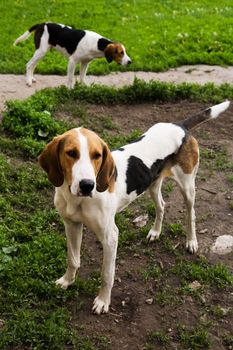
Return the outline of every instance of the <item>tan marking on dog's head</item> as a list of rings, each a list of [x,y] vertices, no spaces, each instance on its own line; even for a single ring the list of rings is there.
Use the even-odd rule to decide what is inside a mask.
[[[80,143],[76,129],[71,129],[65,133],[61,136],[60,145],[59,157],[62,171],[69,186],[71,185],[72,181],[72,169],[75,163],[79,160],[80,156]]]
[[[65,178],[69,186],[72,184],[72,169],[74,165],[80,159],[80,143],[77,132],[77,129],[72,129],[59,136],[55,137],[45,148],[39,158],[39,162],[42,167],[48,174],[49,179],[54,186],[59,187],[63,184]],[[102,192],[108,188],[112,192],[115,180],[114,173],[115,175],[115,165],[110,151],[106,143],[95,133],[85,128],[79,128],[80,133],[87,138],[88,149],[91,163],[93,167],[96,178],[96,183],[97,191]]]
[[[63,184],[65,177],[69,185],[72,180],[72,167],[79,158],[80,154],[79,153],[80,147],[79,142],[76,130],[72,129],[59,136],[55,137],[52,141],[48,143],[44,150],[39,157],[39,163],[43,169],[47,172],[49,180],[54,186],[59,187]]]
[[[114,182],[115,182],[114,175],[115,169],[115,165],[110,151],[106,143],[95,133],[85,128],[81,128],[80,131],[83,135],[87,137],[88,142],[88,146],[90,157],[91,162],[95,172],[96,178],[96,186],[98,192],[103,192],[109,188],[109,192],[111,190]]]
[[[109,63],[113,61],[113,59],[116,63],[121,64],[122,64],[122,61],[125,54],[125,49],[123,45],[119,43],[109,43],[104,51],[104,53],[106,58]]]

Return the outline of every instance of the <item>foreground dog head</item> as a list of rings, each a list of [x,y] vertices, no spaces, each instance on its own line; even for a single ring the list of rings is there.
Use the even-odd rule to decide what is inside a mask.
[[[117,64],[124,65],[131,64],[131,62],[132,62],[130,58],[126,53],[125,47],[122,44],[118,43],[109,43],[104,51],[104,53],[106,58],[109,63],[113,61],[114,60]]]
[[[59,187],[66,181],[72,194],[76,196],[92,196],[95,190],[102,192],[106,190],[109,186],[114,177],[115,167],[113,159],[110,151],[106,144],[102,141],[98,135],[91,131],[84,128],[76,128],[54,138],[46,147],[39,157],[39,162],[42,167],[47,173],[49,179],[54,186]]]

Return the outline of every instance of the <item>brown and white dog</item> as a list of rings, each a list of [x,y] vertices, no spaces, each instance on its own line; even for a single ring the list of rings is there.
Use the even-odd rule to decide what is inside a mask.
[[[71,27],[60,24],[52,23],[44,23],[40,24],[36,24],[15,40],[14,45],[16,45],[30,36],[32,32],[35,32],[34,40],[36,50],[33,56],[26,66],[26,84],[30,86],[36,81],[33,75],[34,70],[37,64],[52,47],[67,56],[69,60],[67,73],[68,77],[68,87],[73,89],[74,83],[74,77],[76,65],[80,62],[80,82],[84,83],[89,62],[96,58],[100,58],[105,57],[109,63],[114,60],[117,64],[126,65],[131,63],[131,59],[126,53],[125,47],[120,43],[112,41],[92,31],[71,28]]]
[[[177,182],[187,206],[188,222],[186,246],[191,253],[195,253],[198,249],[195,226],[195,213],[194,209],[195,193],[195,177],[198,169],[199,159],[199,152],[197,140],[188,133],[190,129],[206,121],[217,117],[228,108],[229,102],[227,101],[206,110],[179,123],[158,123],[153,126],[136,141],[111,152],[105,142],[95,133],[82,127],[73,129],[53,139],[46,147],[39,158],[39,163],[47,173],[50,181],[56,188],[54,201],[57,209],[64,221],[67,240],[68,254],[68,266],[64,276],[55,282],[64,289],[74,282],[77,271],[80,266],[80,252],[82,237],[82,228],[83,224],[95,233],[103,246],[103,262],[101,278],[101,287],[98,295],[94,301],[93,312],[98,314],[108,312],[115,271],[115,263],[118,240],[118,229],[115,223],[115,214],[125,208],[135,199],[144,192],[148,190],[155,205],[156,219],[147,236],[150,242],[160,237],[165,204],[161,192],[162,183],[165,177],[171,177]]]

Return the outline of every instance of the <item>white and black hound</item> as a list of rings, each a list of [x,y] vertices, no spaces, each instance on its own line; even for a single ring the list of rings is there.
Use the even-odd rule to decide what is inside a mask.
[[[94,301],[93,312],[98,314],[108,312],[115,271],[115,263],[118,240],[118,229],[115,223],[115,214],[123,209],[144,192],[148,190],[155,205],[156,219],[147,236],[150,242],[160,237],[165,204],[162,197],[161,190],[162,183],[165,177],[171,177],[177,182],[184,198],[187,207],[188,221],[186,247],[191,253],[195,253],[198,249],[195,227],[195,213],[194,209],[195,193],[195,177],[198,169],[199,159],[198,141],[188,133],[190,129],[206,121],[217,117],[228,108],[229,102],[227,101],[206,110],[179,123],[159,123],[154,125],[137,140],[133,143],[126,145],[115,151],[111,152],[105,142],[95,133],[82,127],[70,130],[61,135],[54,138],[46,147],[39,158],[39,163],[47,173],[49,179],[56,188],[54,201],[57,209],[64,221],[67,240],[68,256],[68,266],[64,276],[55,282],[64,289],[74,282],[77,271],[80,266],[80,252],[82,237],[82,228],[83,224],[95,233],[103,246],[103,262],[101,278],[101,287],[98,295]]]
[[[76,65],[80,62],[80,82],[84,83],[89,62],[96,58],[100,58],[105,57],[110,64],[113,60],[119,64],[126,65],[131,63],[131,59],[126,53],[125,47],[120,43],[112,41],[92,31],[77,29],[72,29],[71,27],[60,24],[52,23],[42,23],[33,26],[22,35],[15,40],[14,45],[16,45],[30,36],[32,32],[35,32],[34,40],[36,50],[33,56],[26,66],[26,85],[31,86],[33,81],[35,82],[33,75],[34,70],[37,64],[50,49],[54,48],[68,57],[69,60],[67,73],[68,77],[68,87],[73,89],[74,83],[74,77]]]

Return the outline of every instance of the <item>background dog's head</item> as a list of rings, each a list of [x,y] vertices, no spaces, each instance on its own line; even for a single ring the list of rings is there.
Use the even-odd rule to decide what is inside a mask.
[[[114,60],[117,64],[124,65],[131,64],[131,62],[132,62],[130,58],[126,53],[125,47],[120,43],[109,43],[104,51],[104,53],[106,58],[109,63],[113,61]]]

